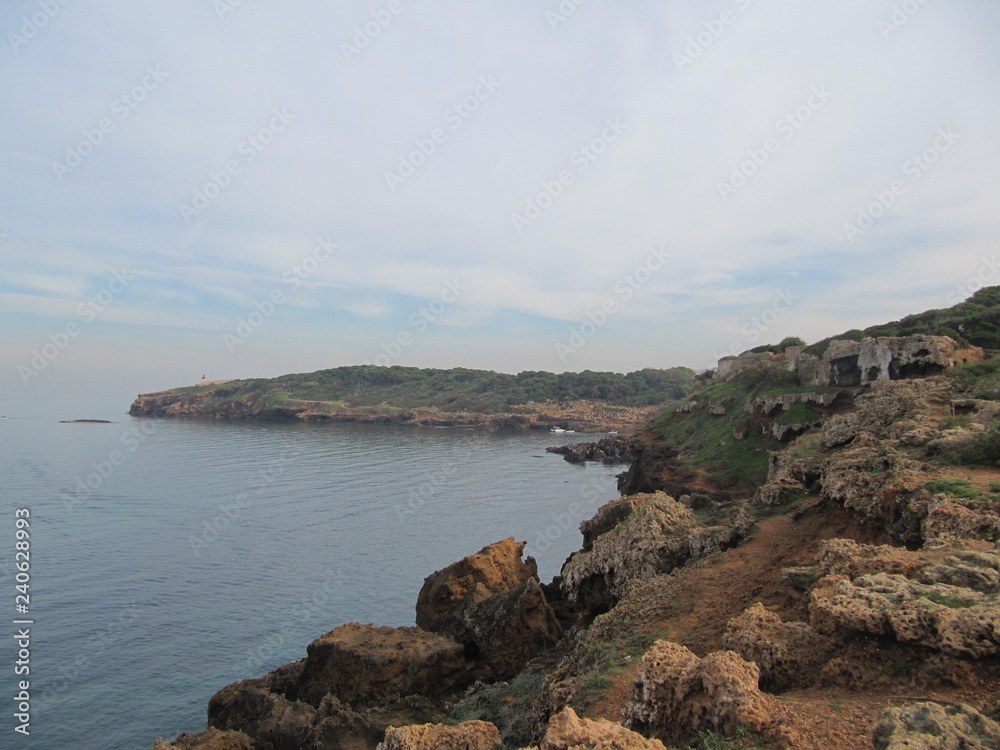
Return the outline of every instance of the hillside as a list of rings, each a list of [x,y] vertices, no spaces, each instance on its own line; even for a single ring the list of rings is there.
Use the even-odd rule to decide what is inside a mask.
[[[663,405],[685,397],[694,381],[694,370],[682,367],[665,370],[646,369],[626,374],[586,371],[579,373],[522,372],[516,375],[460,368],[446,370],[399,367],[352,366],[266,379],[238,380],[181,388],[137,397],[129,412],[134,415],[296,419],[307,421],[353,421],[406,424],[485,426],[489,425],[544,428],[553,426],[592,431],[635,427]]]

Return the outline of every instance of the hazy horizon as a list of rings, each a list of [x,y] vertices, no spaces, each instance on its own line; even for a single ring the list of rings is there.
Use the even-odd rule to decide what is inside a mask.
[[[742,0],[632,4],[627,8],[586,0],[427,6],[396,0],[339,5],[184,0],[163,8],[100,0],[89,4],[19,0],[0,9],[5,175],[0,212],[1,395],[5,398],[134,395],[209,379],[265,377],[368,362],[422,367],[566,371],[713,366],[718,356],[796,335],[810,341],[956,303],[997,278],[1000,53],[995,44],[1000,8],[986,0],[845,2],[829,8]]]

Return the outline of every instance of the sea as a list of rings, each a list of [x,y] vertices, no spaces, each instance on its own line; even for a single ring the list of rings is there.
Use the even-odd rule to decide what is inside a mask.
[[[147,750],[156,739],[205,729],[208,700],[218,689],[304,657],[310,641],[348,621],[395,626],[413,625],[415,599],[426,576],[491,543],[512,536],[527,543],[526,554],[535,557],[543,582],[557,575],[566,557],[581,546],[579,523],[617,495],[615,476],[624,466],[571,465],[545,447],[600,437],[568,433],[246,421],[178,420],[130,417],[127,400],[66,400],[0,400],[0,468],[5,478],[0,504],[0,621],[7,637],[0,646],[1,747],[78,748],[85,750]],[[30,558],[27,572],[15,567],[18,541]],[[25,720],[14,715],[27,706],[29,741],[15,731]],[[27,539],[17,540],[18,518],[26,519]],[[60,421],[102,418],[110,423]],[[20,681],[29,682],[24,701]]]

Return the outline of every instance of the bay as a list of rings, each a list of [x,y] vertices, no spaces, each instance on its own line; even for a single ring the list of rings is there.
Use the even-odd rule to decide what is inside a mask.
[[[581,542],[577,524],[617,494],[614,475],[623,467],[573,466],[543,448],[588,439],[587,435],[335,424],[137,419],[124,415],[121,402],[0,400],[0,466],[6,479],[0,510],[0,580],[11,621],[14,617],[14,510],[27,507],[31,513],[31,737],[37,746],[143,750],[157,738],[203,729],[208,698],[220,687],[304,657],[308,642],[346,621],[412,626],[417,593],[426,575],[509,535],[527,542],[543,581],[550,580]],[[60,419],[109,419],[111,424],[59,424]],[[10,638],[0,653],[8,665],[17,657]],[[3,733],[13,732],[13,719],[7,711]],[[12,674],[0,687],[16,687]]]

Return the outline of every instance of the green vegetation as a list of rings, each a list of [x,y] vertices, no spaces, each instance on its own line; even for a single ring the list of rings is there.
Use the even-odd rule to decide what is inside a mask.
[[[968,393],[975,398],[986,400],[1000,400],[1000,358],[993,358],[977,363],[972,363],[961,365],[951,369],[947,373],[955,382],[957,389]]]
[[[795,403],[777,419],[778,423],[784,425],[793,425],[819,421],[823,416],[805,404],[799,403]]]
[[[686,743],[686,747],[695,750],[736,750],[740,748],[747,748],[747,750],[756,750],[756,747],[749,747],[742,741],[751,737],[752,733],[745,727],[741,726],[736,729],[736,743],[719,733],[707,730],[701,730]]]
[[[957,427],[968,427],[972,422],[972,417],[965,415],[947,417],[941,420],[938,426],[941,431],[951,429]]]
[[[619,406],[653,406],[667,403],[685,397],[694,382],[694,370],[682,367],[665,370],[645,369],[626,374],[586,371],[579,373],[522,372],[516,375],[463,368],[445,370],[404,367],[351,366],[324,370],[306,374],[290,374],[271,379],[256,379],[233,381],[224,384],[177,389],[181,394],[195,396],[207,395],[206,404],[210,406],[234,402],[265,408],[300,408],[305,405],[313,410],[334,413],[349,403],[353,407],[379,407],[384,413],[413,408],[434,408],[449,412],[503,413],[513,406],[530,403],[562,403],[583,399],[600,401]]]
[[[1000,350],[1000,286],[982,288],[967,300],[949,308],[931,310],[905,317],[898,321],[872,326],[861,331],[856,329],[824,340],[809,347],[806,351],[817,356],[822,356],[831,341],[837,339],[861,340],[866,337],[907,336],[917,334],[949,336],[960,344]]]
[[[939,462],[956,465],[972,465],[995,466],[1000,462],[1000,428],[994,426],[993,428],[975,435],[966,442],[952,447],[935,446],[932,442],[928,447],[928,453],[938,456]]]
[[[748,351],[751,353],[758,353],[769,352],[779,354],[783,353],[788,347],[806,346],[807,342],[799,337],[787,337],[776,345],[764,345],[753,348]]]
[[[466,721],[479,720],[490,722],[497,726],[503,740],[503,749],[531,746],[541,729],[539,718],[533,704],[545,681],[545,674],[537,672],[524,672],[509,683],[501,682],[485,685],[479,684],[478,689],[473,689],[455,705],[448,717],[448,724],[458,724]]]
[[[973,606],[977,603],[975,601],[963,599],[955,597],[949,597],[937,592],[931,592],[924,594],[918,594],[919,597],[927,599],[937,604],[953,609],[968,608]]]
[[[979,497],[980,492],[968,482],[964,480],[954,479],[937,480],[927,483],[924,488],[933,494],[945,493],[961,499],[975,499]]]
[[[905,659],[897,659],[892,662],[892,672],[895,677],[908,677],[912,676],[915,670],[913,664],[909,661]]]

